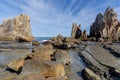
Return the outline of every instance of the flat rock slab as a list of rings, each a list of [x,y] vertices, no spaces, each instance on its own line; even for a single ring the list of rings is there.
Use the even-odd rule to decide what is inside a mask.
[[[0,65],[5,65],[14,60],[21,58],[26,58],[27,55],[30,54],[31,50],[30,52],[30,49],[0,49]]]
[[[104,65],[111,67],[117,67],[115,66],[119,65],[120,61],[120,59],[119,59],[114,56],[107,50],[103,48],[102,47],[99,43],[95,43],[92,45],[88,45],[86,49],[86,53],[87,52],[99,62]]]
[[[105,48],[109,50],[114,56],[116,56],[120,57],[120,43],[114,43],[111,45],[106,44],[108,45],[105,44]]]
[[[0,41],[0,49],[27,49],[34,48],[34,46],[31,46],[33,45],[29,42],[23,42],[19,43],[14,41]]]

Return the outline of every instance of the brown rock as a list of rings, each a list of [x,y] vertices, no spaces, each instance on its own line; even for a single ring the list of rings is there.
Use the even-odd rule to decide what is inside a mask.
[[[47,80],[45,78],[40,75],[42,74],[37,73],[33,73],[31,74],[25,75],[22,80]]]
[[[19,60],[15,60],[11,62],[7,65],[8,67],[8,68],[12,69],[16,71],[17,71],[21,70],[19,69],[22,68],[24,63],[24,59],[17,59]]]
[[[45,45],[52,45],[54,43],[51,41],[46,41],[41,44]]]
[[[40,47],[36,48],[36,51],[28,55],[29,58],[43,60],[49,60],[50,62],[51,58],[51,55],[53,55],[55,50],[53,49],[52,45],[46,45],[42,46],[38,46]]]
[[[101,80],[100,77],[90,70],[91,69],[85,68],[82,72],[82,73],[84,80]]]
[[[60,63],[53,61],[46,61],[38,60],[30,59],[32,60],[27,60],[25,61],[23,69],[21,74],[26,75],[26,74],[37,73],[41,74],[43,77],[55,77],[64,76],[65,75],[64,66]]]
[[[51,77],[53,78],[50,77],[46,79],[48,80],[69,80],[66,76],[64,77]]]
[[[68,78],[66,77],[51,77],[45,78],[42,76],[40,75],[42,74],[36,73],[31,73],[33,74],[25,75],[22,80],[68,80]]]
[[[64,41],[63,35],[62,37],[59,33],[59,35],[56,36],[58,37],[54,37],[51,39],[53,42],[53,46],[56,46],[54,47],[59,46],[63,44],[63,39]]]
[[[34,41],[33,40],[32,45],[38,45],[41,44],[37,41]]]
[[[71,63],[70,55],[69,55],[67,51],[63,50],[57,50],[55,53],[56,62],[57,61],[63,63],[64,65],[68,64],[67,65]]]
[[[113,9],[108,7],[105,12],[103,16],[100,12],[97,16],[95,22],[91,25],[90,30],[90,36],[93,37],[106,39],[110,41],[111,40],[112,41],[119,40],[120,38],[120,23],[117,18],[117,14],[115,13]]]
[[[34,39],[31,32],[30,23],[30,17],[24,14],[20,14],[22,15],[16,16],[16,17],[12,19],[4,20],[2,24],[0,26],[0,40],[8,40],[6,41],[13,40],[20,40],[18,39],[25,41],[32,41]]]

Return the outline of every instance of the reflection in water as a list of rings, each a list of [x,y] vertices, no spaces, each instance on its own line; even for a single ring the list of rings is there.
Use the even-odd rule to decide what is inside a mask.
[[[82,70],[86,67],[82,60],[76,52],[72,50],[69,50],[69,54],[71,58],[70,70],[69,68],[70,72],[69,70],[69,76],[70,80],[82,80],[81,73]]]

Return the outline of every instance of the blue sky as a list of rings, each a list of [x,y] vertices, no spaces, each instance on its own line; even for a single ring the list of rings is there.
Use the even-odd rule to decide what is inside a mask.
[[[41,37],[45,36],[46,37],[51,36],[55,36],[60,33],[61,34],[65,36],[70,36],[71,33],[72,23],[76,22],[77,24],[81,24],[81,26],[82,30],[86,29],[89,33],[89,27],[94,21],[96,16],[99,12],[103,13],[107,7],[112,7],[118,15],[119,21],[120,19],[120,0],[0,0],[0,22],[1,24],[3,20],[9,18],[13,18],[13,17],[18,15],[22,13],[27,14],[31,17],[31,22],[32,34],[37,37],[39,36]]]

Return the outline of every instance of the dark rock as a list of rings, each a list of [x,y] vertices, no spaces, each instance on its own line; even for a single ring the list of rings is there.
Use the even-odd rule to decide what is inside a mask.
[[[94,73],[94,72],[87,68],[86,68],[82,71],[82,75],[84,79],[85,80],[101,80],[99,76]]]
[[[81,37],[82,40],[87,41],[87,34],[86,30],[84,30]]]

